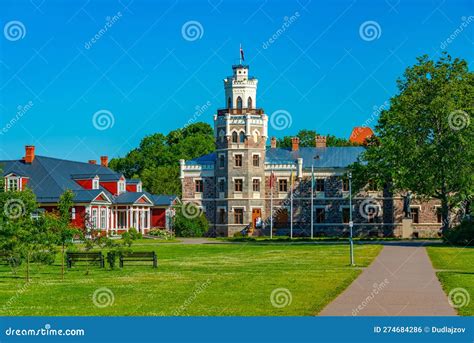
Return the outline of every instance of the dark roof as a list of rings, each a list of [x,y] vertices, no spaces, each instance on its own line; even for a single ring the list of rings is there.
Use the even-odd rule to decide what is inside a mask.
[[[153,196],[145,192],[127,192],[115,197],[104,188],[101,185],[99,189],[91,190],[84,190],[75,180],[82,178],[92,178],[98,175],[101,181],[115,181],[120,179],[123,175],[108,168],[100,165],[66,160],[41,156],[36,156],[32,163],[28,164],[21,160],[0,161],[0,167],[3,171],[3,176],[13,173],[23,176],[29,177],[28,187],[35,193],[38,202],[43,203],[56,203],[63,192],[68,189],[72,191],[75,195],[74,200],[76,203],[93,201],[102,191],[114,203],[134,203],[142,195],[146,194],[150,200],[154,202]],[[132,183],[138,183],[140,180],[132,180]]]
[[[138,184],[142,181],[139,179],[126,179],[127,184]]]
[[[268,147],[266,150],[266,155],[265,162],[272,164],[273,163],[295,163],[298,158],[303,158],[303,168],[310,168],[313,161],[314,161],[314,168],[343,168],[357,161],[358,156],[366,149],[363,147],[328,147],[324,148],[306,147],[301,147],[298,151],[293,151],[289,148],[272,148]],[[211,164],[215,162],[216,158],[216,153],[211,153],[186,162],[186,164],[193,165],[193,164],[200,165]],[[315,156],[319,156],[319,160],[314,160]]]
[[[153,201],[156,206],[169,206],[173,205],[174,201],[178,198],[176,195],[152,195]]]

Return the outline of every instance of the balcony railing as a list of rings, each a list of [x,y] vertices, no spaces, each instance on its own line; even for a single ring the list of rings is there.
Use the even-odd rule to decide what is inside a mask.
[[[233,114],[231,115],[238,114],[253,114],[262,115],[264,114],[264,110],[260,108],[261,109],[242,108],[243,109],[237,108],[227,108],[225,109],[218,109],[217,113],[219,117],[220,116],[223,116],[227,114]]]

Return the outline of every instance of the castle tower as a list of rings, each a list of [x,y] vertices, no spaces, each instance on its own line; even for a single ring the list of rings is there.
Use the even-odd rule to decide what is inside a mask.
[[[217,155],[215,169],[216,191],[216,233],[230,236],[248,226],[254,226],[257,217],[265,218],[265,174],[264,169],[266,140],[268,136],[268,118],[262,109],[257,108],[257,79],[249,75],[249,66],[240,64],[232,66],[233,74],[224,80],[225,96],[225,108],[218,110],[214,118],[214,127]]]

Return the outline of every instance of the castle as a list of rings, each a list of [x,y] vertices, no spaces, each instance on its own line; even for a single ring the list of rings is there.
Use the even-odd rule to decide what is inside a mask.
[[[250,76],[248,65],[239,64],[232,67],[233,75],[224,79],[225,97],[225,109],[218,109],[214,117],[215,152],[192,160],[180,160],[180,176],[182,183],[182,201],[184,205],[191,203],[196,204],[205,214],[210,224],[211,233],[217,236],[231,236],[243,230],[255,235],[265,235],[276,234],[296,236],[344,236],[348,234],[351,218],[355,235],[375,236],[422,237],[438,236],[441,225],[440,203],[434,200],[423,202],[413,201],[410,208],[411,219],[404,221],[403,208],[403,197],[399,194],[392,194],[387,190],[376,190],[369,181],[367,187],[352,198],[352,210],[349,204],[349,182],[347,166],[355,162],[364,150],[363,146],[340,147],[327,147],[325,136],[315,136],[314,147],[300,147],[298,137],[293,138],[291,148],[278,148],[274,137],[270,139],[270,146],[267,146],[269,125],[269,118],[262,108],[257,107],[257,79]]]

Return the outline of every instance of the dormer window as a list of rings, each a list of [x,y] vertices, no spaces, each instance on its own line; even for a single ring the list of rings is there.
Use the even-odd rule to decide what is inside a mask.
[[[9,191],[18,191],[19,189],[20,183],[20,179],[21,178],[12,176],[7,178],[7,182],[6,183],[8,192]]]
[[[92,181],[92,189],[99,189],[99,178],[94,178]]]
[[[136,189],[137,192],[142,192],[142,184],[140,183],[138,183]]]
[[[118,194],[120,194],[124,192],[125,192],[126,187],[125,182],[124,180],[120,180],[119,182],[118,180]]]

